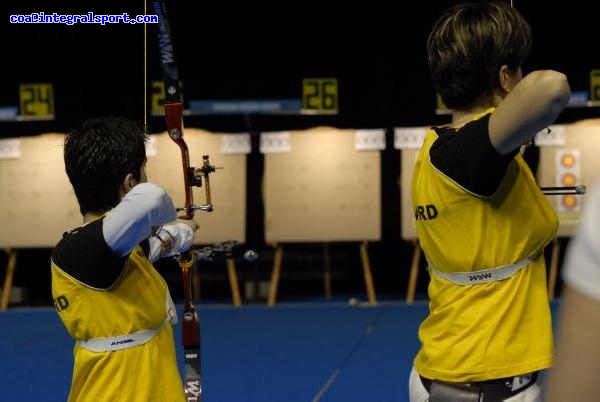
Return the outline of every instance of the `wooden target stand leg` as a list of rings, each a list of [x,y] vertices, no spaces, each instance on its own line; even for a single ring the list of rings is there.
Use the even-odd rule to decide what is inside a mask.
[[[16,266],[17,252],[8,248],[4,250],[8,254],[7,269],[5,277],[3,284],[1,297],[0,300],[0,310],[4,311],[7,310],[9,303],[13,280],[15,268]]]
[[[229,258],[226,261],[227,265],[228,275],[232,295],[232,299],[233,305],[237,307],[241,306],[241,300],[238,282],[238,278],[236,272],[236,268],[233,259]]]
[[[283,247],[280,245],[275,245],[275,251],[274,260],[270,283],[268,298],[267,302],[268,306],[273,306],[276,302],[277,294],[281,271],[281,267],[283,251]],[[373,305],[376,304],[376,298],[368,255],[367,246],[367,242],[363,242],[360,246],[360,251],[366,288],[369,302]],[[326,293],[328,285],[330,290],[330,276],[328,279],[327,270],[325,273],[325,279]],[[328,258],[328,252],[325,257]]]
[[[558,267],[560,251],[560,243],[558,238],[554,238],[552,243],[552,247],[550,263],[548,277],[548,290],[549,300],[552,301],[555,295],[555,290],[558,273]]]
[[[410,270],[406,300],[407,303],[411,303],[414,301],[419,268],[420,264],[421,253],[421,249],[419,241],[415,239],[414,244],[412,260]]]
[[[365,241],[360,244],[359,248],[361,257],[362,264],[365,283],[368,299],[370,304],[373,305],[377,304],[375,291],[372,276],[370,263],[368,255],[367,241]]]
[[[275,305],[276,301],[279,282],[280,278],[283,249],[282,245],[274,244],[275,250],[273,267],[270,282],[267,304],[269,306]]]
[[[231,291],[232,295],[232,302],[234,306],[238,307],[242,305],[240,293],[239,288],[239,284],[234,261],[231,258],[226,259],[228,277]],[[200,299],[201,291],[201,283],[199,271],[196,265],[192,279],[193,287],[194,299]]]

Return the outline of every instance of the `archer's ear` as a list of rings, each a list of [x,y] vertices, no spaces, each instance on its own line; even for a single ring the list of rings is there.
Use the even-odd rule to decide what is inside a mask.
[[[498,81],[500,84],[500,89],[506,96],[510,92],[520,79],[516,77],[517,72],[513,71],[505,64],[503,64],[498,73]]]
[[[132,174],[128,173],[125,177],[119,189],[119,193],[120,197],[121,198],[131,190],[137,183]]]
[[[512,78],[510,70],[507,65],[502,65],[499,71],[498,76],[499,81],[500,89],[506,94],[510,91],[512,82]]]

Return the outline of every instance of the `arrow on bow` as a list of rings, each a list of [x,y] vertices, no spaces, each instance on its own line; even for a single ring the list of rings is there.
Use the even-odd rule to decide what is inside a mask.
[[[570,194],[581,195],[585,194],[586,190],[586,185],[578,185],[576,186],[540,187],[540,188],[544,194],[549,195],[566,195]]]
[[[167,130],[169,137],[180,147],[182,160],[185,191],[185,205],[176,211],[183,211],[183,215],[179,216],[180,219],[193,219],[195,210],[213,211],[211,200],[209,174],[215,171],[215,167],[210,165],[209,157],[204,154],[202,167],[198,169],[190,166],[188,148],[183,135],[183,107],[180,90],[178,74],[164,0],[151,0],[152,8],[158,19],[158,40],[165,95],[164,104]],[[192,270],[194,263],[194,254],[188,249],[179,256],[179,264],[182,270],[182,278],[184,289],[184,301],[182,331],[182,339],[185,353],[184,370],[184,385],[187,401],[200,401],[202,389],[201,372],[201,343],[199,319],[193,303],[191,282]],[[201,187],[204,180],[206,202],[198,206],[194,204],[192,187]]]

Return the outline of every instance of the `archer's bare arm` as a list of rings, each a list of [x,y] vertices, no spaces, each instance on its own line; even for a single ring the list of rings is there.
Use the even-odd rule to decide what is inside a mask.
[[[497,151],[502,154],[506,154],[518,148],[523,144],[529,142],[541,130],[552,124],[568,103],[570,95],[570,88],[566,76],[559,72],[551,70],[538,70],[530,73],[518,82],[498,105],[489,122],[490,140]]]

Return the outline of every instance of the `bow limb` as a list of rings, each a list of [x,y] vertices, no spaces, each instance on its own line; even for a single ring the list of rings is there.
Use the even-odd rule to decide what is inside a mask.
[[[185,196],[185,204],[182,209],[185,213],[179,217],[182,219],[192,219],[194,216],[194,203],[192,185],[198,185],[197,180],[194,174],[194,168],[190,167],[189,154],[188,147],[183,137],[183,127],[182,116],[183,108],[181,102],[177,103],[165,103],[165,114],[167,125],[167,130],[170,137],[180,148],[182,161]]]
[[[192,186],[200,186],[201,184],[194,174],[194,169],[190,167],[189,154],[187,145],[184,139],[183,118],[183,106],[179,82],[178,69],[175,60],[169,25],[166,15],[166,8],[163,1],[152,0],[153,9],[158,17],[158,36],[160,55],[161,68],[163,77],[165,97],[164,103],[167,131],[170,137],[179,147],[181,151],[185,193],[185,206],[179,210],[184,210],[184,215],[179,217],[183,219],[192,219],[194,215],[194,204]]]
[[[192,186],[201,186],[201,179],[196,176],[194,168],[190,167],[188,147],[183,137],[183,104],[181,98],[177,66],[175,60],[169,26],[166,16],[166,8],[163,0],[152,0],[152,6],[158,18],[158,39],[165,94],[165,100],[164,104],[167,130],[169,136],[179,147],[181,152],[185,192],[185,206],[176,210],[183,211],[182,219],[192,219],[196,208],[194,204]],[[193,303],[191,282],[192,270],[195,260],[192,252],[188,250],[180,254],[179,263],[182,270],[182,279],[184,290],[184,300],[182,330],[182,341],[184,348],[184,387],[187,401],[200,401],[202,389],[201,372],[201,344],[199,318]]]

